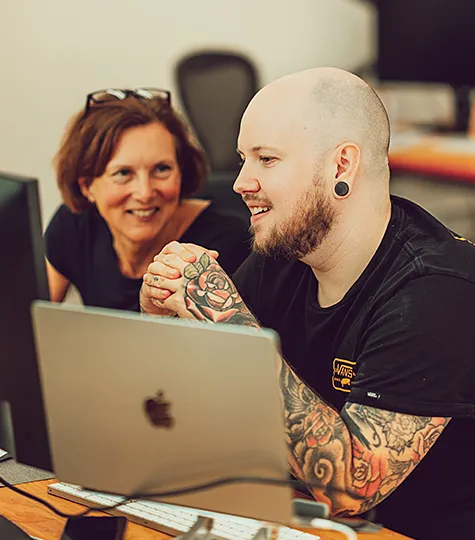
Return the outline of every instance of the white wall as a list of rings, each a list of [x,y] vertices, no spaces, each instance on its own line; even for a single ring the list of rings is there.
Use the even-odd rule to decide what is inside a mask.
[[[374,50],[372,30],[373,14],[371,6],[360,0],[295,0],[291,3],[284,0],[168,0],[17,0],[8,2],[3,0],[0,15],[0,169],[40,177],[45,224],[59,201],[51,161],[67,121],[82,105],[88,91],[106,87],[158,86],[174,90],[173,67],[179,57],[195,48],[216,46],[243,51],[253,59],[259,69],[263,84],[286,73],[319,65],[332,65],[352,70],[372,60]]]

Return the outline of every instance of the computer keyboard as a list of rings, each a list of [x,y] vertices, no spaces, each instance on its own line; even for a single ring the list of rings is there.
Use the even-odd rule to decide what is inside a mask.
[[[113,510],[114,514],[124,516],[131,521],[173,536],[187,533],[200,516],[212,518],[214,522],[212,532],[217,537],[223,540],[251,540],[263,526],[262,522],[256,520],[168,504],[145,500],[133,500]],[[48,485],[48,492],[57,496],[92,507],[100,507],[111,506],[125,499],[119,496],[86,490],[78,486],[64,483],[56,483]],[[278,540],[318,540],[318,536],[282,526],[280,526]]]

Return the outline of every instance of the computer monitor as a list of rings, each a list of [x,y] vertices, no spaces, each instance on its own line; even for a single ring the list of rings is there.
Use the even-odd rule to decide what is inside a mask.
[[[475,54],[474,23],[475,19],[475,1],[468,0],[375,0],[378,10],[378,50],[377,73],[381,81],[417,82],[422,83],[440,83],[450,85],[454,88],[455,112],[454,131],[467,131],[470,112],[470,89],[475,86],[475,70],[470,66]]]
[[[34,299],[49,300],[49,293],[44,258],[43,239],[37,180],[0,172],[0,381],[0,446],[13,454],[19,462],[51,471],[51,461],[36,354],[30,309]]]

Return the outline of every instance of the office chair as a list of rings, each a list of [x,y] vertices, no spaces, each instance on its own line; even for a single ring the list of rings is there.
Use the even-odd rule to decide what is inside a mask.
[[[212,171],[237,171],[239,159],[236,153],[236,144],[241,116],[250,100],[258,88],[256,69],[250,60],[240,54],[211,50],[191,53],[177,62],[175,74],[178,91],[186,113],[198,139],[207,153]]]

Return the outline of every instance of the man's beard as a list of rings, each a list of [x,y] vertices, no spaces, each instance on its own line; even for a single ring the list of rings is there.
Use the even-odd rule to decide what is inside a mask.
[[[294,207],[294,214],[284,222],[273,226],[261,243],[256,239],[254,227],[249,228],[253,236],[253,251],[268,257],[277,258],[284,258],[290,260],[301,259],[318,248],[330,231],[335,218],[335,210],[331,205],[321,187],[319,177],[315,176],[312,187],[298,199]]]

